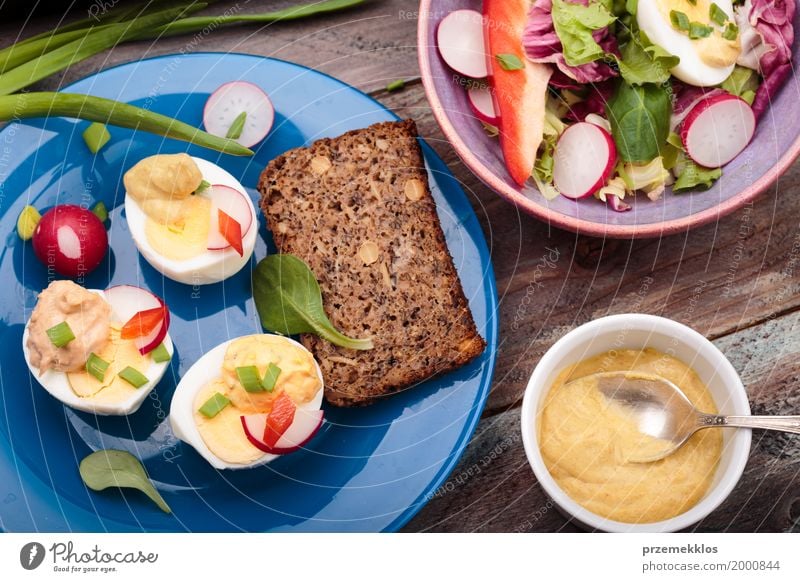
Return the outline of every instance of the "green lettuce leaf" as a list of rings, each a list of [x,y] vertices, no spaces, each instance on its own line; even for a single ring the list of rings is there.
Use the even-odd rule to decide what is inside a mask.
[[[676,166],[681,168],[673,187],[673,193],[679,193],[687,190],[698,189],[709,189],[717,179],[721,176],[722,172],[721,168],[705,168],[696,164],[683,153],[681,153]]]
[[[672,55],[659,46],[651,43],[644,33],[640,31],[638,35],[633,34],[630,40],[621,49],[622,58],[617,60],[620,73],[627,83],[634,85],[641,85],[647,83],[663,84],[670,79],[670,70],[678,64],[681,59]]]
[[[756,71],[737,65],[731,74],[719,87],[724,90],[743,99],[752,105],[755,94],[759,86],[759,77]]]
[[[600,1],[590,2],[587,6],[569,3],[564,0],[553,0],[552,7],[552,17],[555,30],[562,44],[566,63],[571,66],[579,66],[605,57],[605,52],[593,38],[592,32],[610,25],[615,19],[607,7]]]

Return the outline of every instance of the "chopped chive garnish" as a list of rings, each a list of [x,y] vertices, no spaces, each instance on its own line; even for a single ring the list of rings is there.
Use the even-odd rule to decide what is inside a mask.
[[[729,19],[727,15],[717,4],[712,2],[709,9],[709,14],[710,20],[720,26],[724,26],[725,22]]]
[[[243,131],[247,116],[246,112],[242,112],[236,117],[229,128],[225,138],[232,139],[238,139],[241,135]]]
[[[728,22],[724,29],[722,33],[722,37],[727,40],[734,41],[737,37],[739,32],[739,28],[736,24],[732,22]]]
[[[200,193],[204,191],[210,187],[211,186],[210,182],[209,182],[204,179],[200,182],[194,193]]]
[[[119,377],[126,381],[135,388],[139,388],[149,382],[148,378],[139,371],[132,367],[130,365],[118,373]]]
[[[106,222],[108,218],[108,211],[103,201],[99,201],[93,206],[91,210],[94,215],[102,222]]]
[[[24,241],[30,240],[33,236],[36,227],[41,219],[41,215],[36,208],[30,205],[26,205],[22,210],[17,220],[17,232],[19,237]]]
[[[99,152],[106,143],[110,140],[111,136],[104,124],[96,122],[89,125],[82,135],[85,142],[90,151],[95,154]]]
[[[219,414],[222,410],[230,404],[230,400],[225,396],[217,391],[213,396],[206,401],[198,410],[202,414],[208,418],[212,418]]]
[[[387,84],[386,89],[387,92],[392,92],[400,90],[404,88],[404,79],[398,79]]]
[[[166,347],[162,342],[151,352],[151,356],[156,363],[161,363],[166,362],[171,360],[171,356]]]
[[[241,384],[246,391],[250,393],[262,392],[264,390],[258,370],[256,366],[252,365],[250,366],[242,366],[236,368],[236,374]]]
[[[696,6],[697,2],[697,0],[687,0],[690,5],[695,6]]]
[[[74,334],[66,321],[64,321],[46,330],[46,333],[53,344],[54,345],[59,348],[66,346],[75,338]]]
[[[85,366],[87,372],[101,382],[104,380],[105,374],[110,364],[110,363],[101,358],[94,353],[90,353]]]
[[[689,39],[696,39],[705,38],[709,36],[713,31],[712,27],[703,24],[698,22],[691,22],[689,29]]]
[[[265,375],[263,379],[262,384],[263,389],[271,393],[274,389],[278,378],[281,372],[281,368],[274,364],[275,363],[270,363],[266,370]]]
[[[507,71],[519,70],[524,68],[524,64],[518,56],[514,54],[498,54],[494,56],[499,63],[502,68]]]
[[[670,20],[673,27],[674,28],[681,31],[688,31],[690,26],[690,22],[688,17],[685,13],[671,9],[670,14]]]

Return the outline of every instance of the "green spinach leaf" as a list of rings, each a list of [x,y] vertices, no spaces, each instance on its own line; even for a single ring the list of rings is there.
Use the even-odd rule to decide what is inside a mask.
[[[253,295],[262,325],[269,330],[286,335],[302,333],[312,333],[338,346],[359,350],[373,349],[372,339],[355,339],[348,337],[336,330],[324,312],[320,287],[313,273],[306,263],[297,257],[289,254],[277,254],[268,256],[259,262],[253,273]]]
[[[552,7],[552,18],[555,30],[562,44],[566,63],[572,66],[579,66],[603,58],[606,54],[592,36],[593,31],[609,25],[616,19],[604,4],[598,1],[591,2],[587,5],[569,3],[564,0],[553,0]]]
[[[634,86],[621,82],[606,108],[616,146],[622,161],[636,163],[647,163],[661,154],[669,132],[669,123],[672,107],[668,92],[664,87],[653,84]]]
[[[170,508],[152,484],[140,461],[126,451],[109,449],[93,452],[82,460],[79,467],[79,473],[86,486],[96,491],[100,491],[110,487],[129,488],[137,489],[147,495],[164,513],[172,513]]]

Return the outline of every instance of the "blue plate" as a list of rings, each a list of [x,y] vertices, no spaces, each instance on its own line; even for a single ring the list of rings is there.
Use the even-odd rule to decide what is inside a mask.
[[[215,161],[240,179],[253,195],[259,174],[269,160],[288,149],[397,117],[370,97],[331,77],[291,63],[247,55],[208,53],[154,58],[109,69],[71,85],[66,90],[112,98],[173,116],[200,127],[204,101],[222,82],[246,79],[266,89],[276,108],[276,124],[253,158],[237,158],[140,132],[111,128],[112,139],[97,157],[91,155],[80,137],[88,122],[55,118],[10,124],[0,134],[0,230],[7,238],[0,259],[0,396],[0,530],[15,531],[396,531],[424,505],[449,474],[471,437],[486,400],[494,368],[497,339],[497,295],[489,254],[477,218],[455,178],[429,146],[422,144],[441,221],[476,322],[489,347],[480,358],[457,371],[364,409],[325,408],[328,422],[308,450],[289,455],[259,469],[220,473],[172,435],[167,418],[176,381],[206,350],[230,338],[262,331],[250,293],[250,268],[215,286],[192,287],[167,280],[140,258],[128,232],[123,209],[122,174],[141,158],[159,152],[186,152]],[[60,203],[92,204],[100,199],[110,208],[110,254],[82,284],[94,289],[127,282],[147,287],[165,298],[173,316],[170,330],[177,351],[168,373],[136,414],[125,417],[98,417],[68,409],[38,386],[24,364],[21,347],[22,330],[40,292],[53,276],[15,232],[15,220],[25,203],[41,209]],[[80,481],[77,466],[82,457],[99,448],[125,449],[140,458],[174,513],[164,515],[138,491],[91,492]],[[267,253],[270,238],[262,219],[252,266]]]

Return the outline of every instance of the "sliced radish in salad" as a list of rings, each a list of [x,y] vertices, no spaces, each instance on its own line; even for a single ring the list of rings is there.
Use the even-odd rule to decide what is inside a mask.
[[[255,84],[243,81],[235,81],[224,84],[212,93],[206,103],[203,114],[203,124],[207,132],[220,137],[226,137],[234,122],[242,113],[246,114],[244,124],[241,132],[235,141],[246,147],[252,147],[264,139],[269,132],[273,124],[275,115],[274,108],[267,94]]]
[[[555,188],[563,195],[571,199],[578,199],[590,196],[604,185],[613,172],[616,161],[616,149],[612,136],[604,129],[592,123],[586,122],[578,122],[567,128],[560,137],[556,145],[554,155],[553,180]]]
[[[693,161],[702,166],[712,168],[720,167],[728,163],[743,151],[753,137],[756,121],[752,108],[743,100],[733,95],[725,93],[700,100],[691,110],[681,125],[681,138],[686,151]]]
[[[267,430],[268,414],[254,414],[241,416],[242,426],[249,441],[260,450],[267,453],[278,455],[287,454],[305,447],[316,434],[322,425],[324,415],[322,410],[311,410],[297,409],[291,423],[273,445],[267,444],[264,437]]]
[[[106,300],[110,305],[116,320],[128,323],[139,314],[161,308],[163,315],[161,322],[153,327],[150,331],[132,340],[143,356],[157,347],[165,338],[169,327],[170,319],[169,310],[161,298],[142,288],[130,285],[118,285],[105,290],[104,295]]]
[[[468,100],[471,107],[477,118],[486,123],[495,126],[499,125],[500,119],[495,107],[493,97],[489,87],[484,86],[470,88],[467,92]]]
[[[450,13],[442,19],[437,28],[437,46],[442,59],[455,71],[465,76],[478,79],[487,77],[486,52],[484,40],[483,16],[475,10],[462,9]]]
[[[224,234],[230,230],[228,228],[224,233],[219,218],[219,210],[239,224],[242,239],[251,228],[253,220],[250,204],[245,194],[234,188],[223,185],[212,185],[201,194],[210,198],[212,203],[211,218],[207,248],[211,250],[223,250],[231,247],[232,244]],[[236,251],[241,253],[240,248]]]

